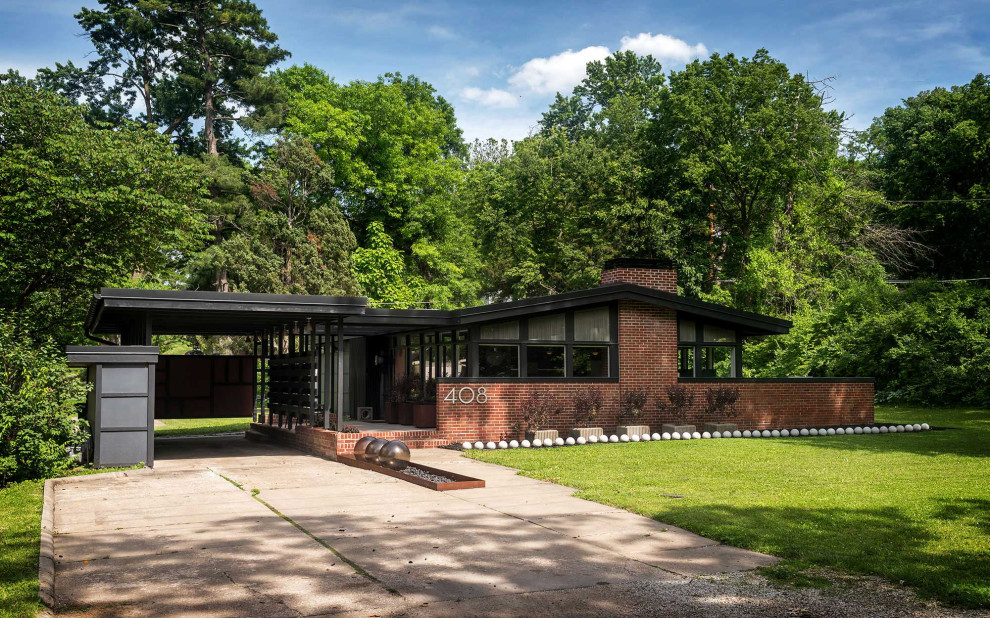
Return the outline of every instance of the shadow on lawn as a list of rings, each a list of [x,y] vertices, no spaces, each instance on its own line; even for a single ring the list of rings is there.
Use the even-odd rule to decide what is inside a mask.
[[[871,509],[772,507],[736,507],[724,504],[674,506],[654,515],[654,519],[681,526],[724,543],[858,574],[880,575],[896,583],[900,581],[917,589],[923,594],[953,604],[971,607],[990,607],[990,557],[985,546],[974,549],[956,546],[939,551],[937,531],[923,522],[916,521],[902,509],[891,507]],[[975,520],[971,525],[986,532],[990,526],[990,500],[963,499],[944,501],[934,517],[945,520]]]
[[[898,452],[915,454],[924,456],[953,455],[982,458],[990,457],[990,432],[967,428],[949,428],[944,430],[929,431],[918,433],[911,433],[868,435],[789,438],[775,439],[783,442],[788,441],[793,444],[834,450],[861,451],[883,453]]]

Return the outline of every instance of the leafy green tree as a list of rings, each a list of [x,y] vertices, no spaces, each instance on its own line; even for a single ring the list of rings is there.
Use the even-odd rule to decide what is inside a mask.
[[[91,127],[83,118],[85,110],[54,94],[25,87],[0,85],[0,307],[14,312],[18,325],[36,334],[53,336],[61,342],[78,339],[89,296],[105,285],[118,283],[138,273],[152,275],[173,270],[176,261],[198,244],[204,198],[202,181],[195,168],[176,156],[166,137],[147,129],[130,126],[109,130]]]
[[[477,302],[478,288],[472,275],[478,266],[476,250],[465,218],[457,209],[452,198],[463,173],[465,147],[451,107],[430,85],[413,77],[388,74],[373,82],[357,81],[341,86],[315,67],[307,65],[276,72],[275,77],[284,90],[289,111],[280,124],[280,131],[307,137],[323,160],[333,169],[335,190],[344,213],[353,226],[360,245],[367,246],[363,236],[373,222],[380,222],[397,249],[405,256],[406,270],[427,282],[426,300],[440,306]]]
[[[83,445],[87,438],[86,420],[76,420],[76,402],[84,399],[88,386],[67,367],[65,359],[49,341],[42,343],[15,328],[8,315],[0,317],[0,487],[15,481],[58,476],[70,468],[73,460],[67,449]]]
[[[251,184],[251,193],[255,210],[247,225],[206,255],[221,269],[229,273],[235,290],[256,292],[337,295],[354,295],[359,291],[352,274],[351,254],[356,246],[355,238],[334,202],[332,170],[319,159],[308,140],[296,137],[282,139],[271,148]]]
[[[357,248],[352,256],[354,264],[354,276],[372,305],[393,308],[416,308],[424,294],[425,282],[420,278],[407,272],[403,254],[394,247],[381,222],[372,222],[365,234],[367,246]]]
[[[934,275],[945,278],[970,278],[990,276],[990,247],[985,239],[990,225],[990,78],[980,73],[968,84],[922,92],[889,109],[875,121],[868,133],[868,141],[872,149],[867,160],[870,168],[878,173],[880,187],[891,204],[883,217],[899,226],[921,231],[921,241],[935,249],[931,261],[917,263],[914,268],[904,269],[904,274]]]

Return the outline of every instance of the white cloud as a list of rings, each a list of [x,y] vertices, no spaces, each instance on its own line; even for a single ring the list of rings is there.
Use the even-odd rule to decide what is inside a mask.
[[[577,51],[568,50],[547,58],[533,58],[522,65],[508,79],[509,84],[515,88],[542,94],[551,94],[557,92],[566,92],[579,83],[586,76],[586,65],[590,62],[606,58],[610,52],[606,46],[590,46]]]
[[[453,40],[458,38],[458,35],[448,28],[440,25],[432,25],[427,29],[427,33],[433,38],[445,40]]]
[[[474,87],[470,87],[462,89],[459,95],[464,99],[476,102],[486,107],[501,108],[510,108],[518,106],[518,97],[509,92],[495,88],[491,88],[486,90]]]
[[[708,51],[705,45],[701,43],[692,46],[680,39],[662,34],[640,33],[634,37],[624,36],[621,40],[620,51],[632,51],[640,55],[651,55],[656,59],[682,62],[687,63],[693,58],[708,55]]]

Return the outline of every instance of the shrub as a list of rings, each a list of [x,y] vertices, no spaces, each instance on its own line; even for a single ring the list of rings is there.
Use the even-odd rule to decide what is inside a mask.
[[[735,405],[739,398],[740,394],[740,390],[736,387],[722,386],[710,387],[706,389],[705,394],[706,403],[704,412],[707,418],[714,420],[728,419],[737,416]]]
[[[641,416],[647,404],[648,396],[646,389],[642,388],[631,388],[623,391],[620,402],[620,415],[625,418],[636,419]]]
[[[534,431],[542,429],[555,417],[561,413],[562,408],[557,397],[553,393],[537,391],[529,395],[523,402],[520,411],[522,416],[521,427],[519,423],[516,428],[526,431]]]
[[[388,401],[391,403],[401,403],[409,401],[413,387],[412,380],[405,376],[401,376],[394,379],[388,393]]]
[[[423,400],[426,402],[435,402],[437,394],[437,384],[435,379],[431,378],[425,382],[423,396]]]
[[[666,388],[667,402],[657,401],[657,409],[663,411],[670,413],[676,421],[683,421],[694,401],[694,394],[685,385],[673,384]]]
[[[590,387],[589,388],[577,391],[574,396],[572,402],[575,412],[575,422],[578,427],[587,427],[591,426],[604,407],[604,396],[600,387]]]
[[[0,486],[16,481],[57,476],[68,470],[72,463],[70,448],[82,445],[87,440],[86,422],[77,418],[77,402],[85,397],[89,385],[79,379],[68,367],[65,360],[50,343],[39,344],[15,330],[9,320],[4,319],[0,324]]]

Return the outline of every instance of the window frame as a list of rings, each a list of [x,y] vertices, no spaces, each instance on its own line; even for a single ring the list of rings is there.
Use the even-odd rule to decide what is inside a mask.
[[[742,332],[733,325],[728,325],[714,321],[706,322],[688,314],[677,313],[677,344],[675,348],[675,365],[678,369],[678,378],[711,377],[701,375],[703,368],[703,349],[708,348],[731,348],[731,366],[729,378],[737,378],[742,376],[743,359],[742,353],[744,338]],[[704,342],[704,329],[706,325],[716,326],[730,330],[734,332],[734,341],[728,342]],[[693,348],[693,365],[692,374],[688,376],[680,374],[680,359],[681,351],[685,348]],[[680,339],[682,321],[689,321],[694,323],[695,329],[694,341],[685,341]]]

